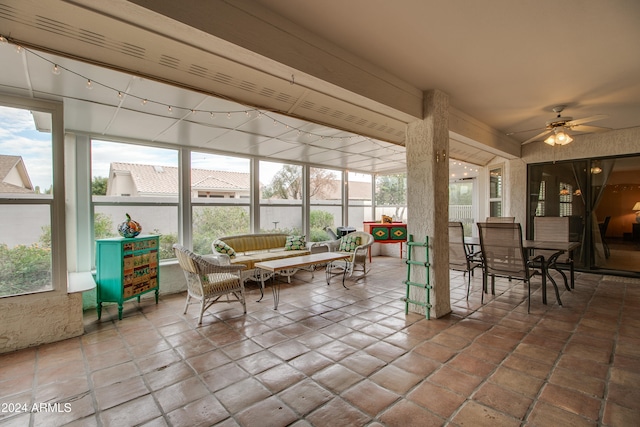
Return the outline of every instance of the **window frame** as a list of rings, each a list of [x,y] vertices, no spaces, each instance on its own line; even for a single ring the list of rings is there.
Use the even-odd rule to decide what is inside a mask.
[[[48,205],[50,214],[51,236],[51,289],[23,294],[8,295],[1,298],[28,298],[32,296],[44,294],[52,292],[57,293],[66,293],[68,288],[67,281],[67,270],[65,200],[65,160],[63,107],[62,103],[9,96],[0,94],[0,105],[12,108],[43,112],[51,115],[52,171],[52,196],[48,198],[36,198],[21,196],[3,197],[0,203],[8,205],[22,205],[27,204]]]

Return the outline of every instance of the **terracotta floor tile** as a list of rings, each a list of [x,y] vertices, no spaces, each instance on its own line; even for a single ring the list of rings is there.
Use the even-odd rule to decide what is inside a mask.
[[[452,422],[455,425],[465,425],[496,427],[520,426],[520,422],[519,420],[504,414],[493,409],[473,401],[469,401],[463,405],[459,412],[453,417]]]
[[[474,376],[449,367],[445,365],[440,369],[435,372],[429,377],[429,381],[440,385],[464,396],[469,396],[476,387],[482,382],[483,378]]]
[[[313,280],[307,271],[293,277],[291,284],[282,284],[280,307],[274,311],[269,289],[261,303],[258,285],[248,282],[247,315],[236,305],[211,307],[199,327],[195,308],[183,317],[184,294],[162,295],[157,306],[151,297],[139,304],[126,304],[123,320],[117,320],[117,308],[109,307],[99,322],[95,310],[87,310],[84,317],[85,335],[0,356],[0,403],[68,400],[76,406],[71,414],[0,414],[2,426],[44,425],[97,426],[134,424],[149,427],[176,425],[230,427],[246,425],[289,425],[295,427],[448,425],[601,426],[633,425],[640,414],[640,314],[636,309],[640,296],[640,281],[622,282],[592,274],[578,273],[575,291],[561,293],[566,306],[558,307],[551,292],[549,306],[540,303],[540,283],[534,283],[531,314],[526,310],[526,289],[521,283],[497,280],[497,294],[480,301],[481,277],[474,277],[471,296],[466,300],[466,281],[461,274],[451,273],[452,313],[437,319],[414,313],[404,314],[404,288],[388,286],[390,278],[406,276],[406,265],[398,258],[376,257],[367,276],[342,288],[337,282],[328,287],[320,270]]]
[[[473,400],[493,409],[511,416],[520,420],[523,419],[528,409],[533,404],[533,399],[524,396],[492,383],[484,383],[473,396]]]
[[[368,376],[387,364],[383,361],[362,351],[359,351],[348,356],[340,361],[340,364],[353,371],[358,373],[363,376]]]
[[[388,407],[394,402],[400,398],[400,396],[381,387],[369,380],[364,380],[342,394],[344,399],[370,416],[374,417]]]
[[[386,411],[380,416],[380,420],[385,426],[392,427],[418,426],[425,427],[437,427],[445,425],[445,420],[439,417],[433,413],[409,401],[402,400]]]
[[[532,410],[527,419],[532,426],[561,426],[584,427],[589,427],[598,426],[597,422],[575,414],[571,412],[565,411],[558,407],[550,405],[546,402],[538,401]]]
[[[296,384],[279,394],[280,399],[299,414],[304,415],[309,413],[332,399],[332,393],[328,391],[310,379],[306,379]]]
[[[275,397],[272,396],[257,403],[238,413],[235,417],[241,426],[248,426],[246,427],[265,425],[265,416],[268,416],[268,424],[274,426],[287,426],[297,420],[298,416],[288,407]]]
[[[475,376],[485,377],[491,373],[492,371],[496,369],[496,365],[469,355],[470,352],[463,352],[465,353],[460,353],[447,363],[448,366]]]
[[[210,394],[206,387],[201,380],[195,377],[192,377],[174,384],[153,393],[164,412],[168,413],[180,407],[183,407],[190,403]]]
[[[101,412],[99,416],[104,427],[120,427],[126,425],[141,425],[146,422],[154,419],[161,415],[161,413],[151,395],[146,395],[127,402],[119,406]]]
[[[580,392],[553,384],[547,384],[543,389],[540,395],[539,400],[544,402],[550,405],[558,407],[564,410],[597,422],[601,404],[600,400],[586,395]]]
[[[450,417],[460,406],[465,401],[465,397],[426,380],[420,384],[407,395],[407,399],[427,409],[444,418]]]
[[[403,370],[397,367],[390,365],[388,365],[375,373],[369,377],[373,381],[379,385],[391,391],[401,395],[405,394],[410,389],[423,379],[422,377]]]
[[[441,364],[434,360],[427,358],[416,352],[409,352],[395,359],[391,364],[404,370],[425,378],[441,366]]]
[[[239,412],[252,405],[270,396],[272,393],[257,380],[252,378],[247,378],[231,385],[221,390],[214,393],[215,396],[226,409],[232,414]]]
[[[363,376],[339,364],[333,364],[318,372],[312,376],[312,379],[331,391],[336,394],[340,394],[340,393],[363,379]]]
[[[200,399],[187,404],[167,414],[168,420],[175,426],[208,426],[213,425],[229,417],[229,413],[227,411],[213,395],[207,395]]]
[[[605,408],[603,421],[604,425],[611,426],[629,426],[637,424],[637,423],[640,418],[640,408],[632,409],[624,407],[612,402],[607,401],[605,404]]]
[[[317,426],[347,427],[360,426],[366,425],[369,420],[370,422],[370,417],[347,403],[342,399],[337,397],[310,414],[306,418],[311,424]]]
[[[548,377],[553,368],[551,365],[526,357],[524,357],[514,353],[506,358],[503,362],[501,366],[509,368],[537,378],[544,379]]]
[[[489,381],[523,395],[532,398],[534,398],[538,393],[543,384],[543,380],[539,379],[505,367],[500,367],[489,377]]]

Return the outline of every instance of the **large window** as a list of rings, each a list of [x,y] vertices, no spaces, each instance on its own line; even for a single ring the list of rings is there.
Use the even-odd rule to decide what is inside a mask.
[[[330,239],[329,234],[324,230],[328,227],[334,229],[336,225],[341,225],[342,209],[343,184],[340,171],[310,167],[310,218],[309,222],[310,234],[308,241],[321,241]]]
[[[503,190],[503,176],[502,168],[495,168],[490,170],[489,175],[489,208],[491,217],[502,217]]]
[[[174,258],[172,245],[178,242],[178,205],[179,183],[178,154],[176,150],[120,143],[92,140],[92,194],[94,222],[94,234],[96,239],[118,236],[117,226],[126,220],[126,214],[142,225],[142,234],[159,234],[161,243],[160,259]]]
[[[375,200],[375,220],[380,220],[383,215],[391,216],[394,222],[406,222],[406,212],[407,204],[406,197],[407,191],[406,172],[399,174],[380,175],[376,177]]]
[[[36,128],[51,129],[52,114],[0,106],[0,297],[53,290],[52,269],[53,265],[52,250],[52,214],[54,197],[53,190],[53,152],[52,133],[39,132]]]
[[[213,240],[225,236],[250,233],[250,190],[251,186],[250,163],[248,159],[216,155],[199,152],[191,152],[191,190],[193,247],[196,253],[210,253]]]
[[[279,232],[293,234],[301,234],[303,227],[302,202],[304,185],[303,180],[303,168],[299,165],[277,163],[264,161],[259,161],[260,193],[260,232],[265,233]]]
[[[366,221],[373,221],[372,203],[373,191],[372,175],[352,172],[348,172],[348,191],[349,189],[348,211],[349,225],[354,227],[359,230],[363,230],[363,223]]]

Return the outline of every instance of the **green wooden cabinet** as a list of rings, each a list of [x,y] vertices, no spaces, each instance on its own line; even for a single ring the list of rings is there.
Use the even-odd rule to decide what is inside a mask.
[[[155,292],[156,305],[158,303],[159,283],[159,236],[141,236],[134,238],[118,238],[100,239],[96,241],[96,272],[97,294],[97,309],[98,319],[101,318],[102,302],[118,302],[118,318],[122,320],[122,310],[123,302],[135,297],[140,303],[140,296],[149,292]]]

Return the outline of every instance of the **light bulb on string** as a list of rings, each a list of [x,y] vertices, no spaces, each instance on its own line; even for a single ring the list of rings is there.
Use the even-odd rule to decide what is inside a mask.
[[[3,44],[8,44],[8,42],[7,38],[2,35],[0,35],[0,43]]]
[[[215,115],[214,112],[210,112],[210,117],[212,120],[215,119]]]
[[[231,117],[231,112],[228,112],[227,115],[227,119],[230,119]]]
[[[57,75],[59,75],[61,72],[59,66],[56,64],[55,63],[52,69],[52,74]]]
[[[140,101],[141,105],[146,106],[146,105],[148,102],[148,100],[147,99],[143,99]]]
[[[168,109],[168,114],[172,115],[173,114],[173,110],[171,106],[169,104]]]
[[[86,83],[85,87],[89,90],[93,89],[93,84],[91,80],[89,79],[87,79],[87,83]]]
[[[21,54],[23,49],[22,46],[18,45],[16,45],[15,50],[16,48],[16,53]]]
[[[123,99],[123,93],[120,91],[117,92],[117,96],[119,99]]]

